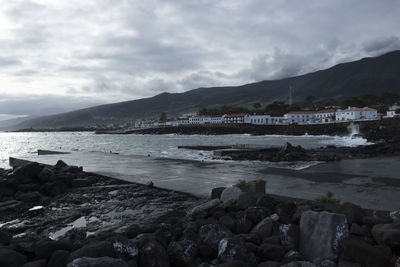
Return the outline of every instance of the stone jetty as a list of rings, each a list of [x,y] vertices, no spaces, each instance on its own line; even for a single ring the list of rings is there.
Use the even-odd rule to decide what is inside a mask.
[[[184,266],[204,267],[213,266],[287,267],[344,266],[400,266],[400,212],[384,212],[365,210],[351,203],[320,202],[278,197],[265,194],[265,181],[243,182],[231,187],[213,189],[210,199],[203,199],[184,193],[160,189],[155,186],[134,184],[95,174],[84,172],[82,168],[59,161],[55,166],[26,162],[9,170],[0,170],[0,266],[51,267],[55,266],[84,267],[112,266],[116,267],[135,266],[153,267]]]

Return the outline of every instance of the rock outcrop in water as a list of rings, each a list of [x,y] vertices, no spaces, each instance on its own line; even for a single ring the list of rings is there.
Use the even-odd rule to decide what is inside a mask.
[[[398,266],[400,252],[399,217],[397,212],[388,213],[364,210],[350,203],[335,204],[277,197],[255,192],[251,187],[241,189],[234,187],[213,189],[213,200],[200,199],[187,194],[119,181],[111,178],[83,172],[81,168],[67,165],[60,161],[54,166],[33,163],[11,170],[0,170],[0,266],[158,266],[322,266]]]
[[[368,158],[386,155],[400,155],[400,143],[393,144],[389,144],[385,142],[380,142],[380,143],[369,145],[353,147],[342,147],[330,146],[310,149],[306,149],[300,146],[294,146],[287,142],[283,147],[279,148],[246,149],[230,149],[214,150],[214,158],[220,159],[239,160],[254,160],[274,162],[290,161],[336,161],[346,159],[359,159]]]

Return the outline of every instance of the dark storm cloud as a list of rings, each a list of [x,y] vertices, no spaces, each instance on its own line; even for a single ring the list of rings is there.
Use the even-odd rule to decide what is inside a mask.
[[[382,54],[390,51],[399,50],[400,48],[400,38],[396,36],[389,36],[391,37],[382,38],[370,41],[364,45],[364,48],[366,52],[376,55]]]
[[[329,1],[309,0],[305,1],[289,0],[216,1],[212,0],[192,1],[177,0],[163,1],[157,0],[139,1],[106,0],[86,1],[15,0],[6,2],[0,6],[0,48],[3,54],[0,58],[0,66],[4,80],[0,93],[13,93],[13,97],[36,94],[36,99],[30,99],[34,105],[44,102],[49,95],[54,95],[54,106],[70,105],[57,100],[67,95],[74,95],[70,100],[93,99],[86,104],[118,101],[151,96],[165,91],[178,92],[206,86],[238,85],[268,79],[279,79],[329,67],[335,64],[368,56],[375,56],[400,48],[400,29],[398,25],[400,10],[400,1],[392,0],[377,1],[373,0],[345,0]],[[13,101],[10,94],[6,101]],[[28,98],[23,107],[28,106]]]

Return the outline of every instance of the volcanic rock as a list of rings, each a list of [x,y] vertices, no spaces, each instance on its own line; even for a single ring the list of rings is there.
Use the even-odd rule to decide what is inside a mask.
[[[299,250],[305,257],[305,258],[310,260],[325,259],[336,260],[339,253],[339,241],[348,235],[348,227],[346,217],[342,214],[323,212],[306,211],[302,214],[300,222],[300,235]]]
[[[245,241],[242,237],[238,236],[228,238],[224,238],[219,242],[218,249],[218,258],[220,262],[226,262],[241,261],[246,262],[253,266],[256,265],[257,261],[253,252],[249,251],[246,246]]]
[[[78,258],[73,261],[66,266],[69,267],[128,267],[128,264],[122,260],[109,257],[99,257],[95,258],[83,257],[82,258]]]

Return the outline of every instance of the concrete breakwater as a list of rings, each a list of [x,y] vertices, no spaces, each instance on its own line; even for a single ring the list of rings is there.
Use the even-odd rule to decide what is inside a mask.
[[[151,185],[141,185],[124,182],[111,178],[83,172],[81,168],[67,165],[60,161],[54,166],[32,163],[24,164],[11,170],[0,170],[0,211],[1,215],[0,232],[0,266],[82,266],[288,266],[363,266],[395,266],[399,264],[400,246],[399,234],[400,228],[400,212],[381,212],[366,210],[350,203],[337,204],[332,201],[325,203],[265,195],[261,187],[241,185],[225,188],[217,188],[212,191],[212,199],[202,199],[183,193],[155,188]]]

